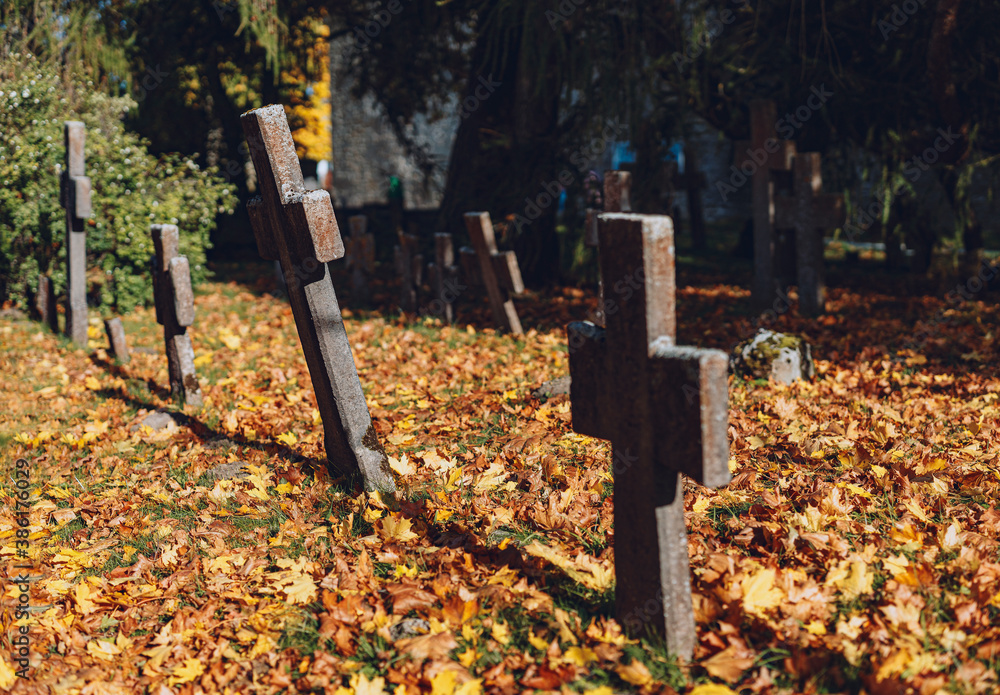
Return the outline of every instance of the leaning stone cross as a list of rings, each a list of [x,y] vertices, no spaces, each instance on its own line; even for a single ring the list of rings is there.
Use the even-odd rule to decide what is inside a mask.
[[[845,219],[843,195],[823,193],[820,153],[799,153],[794,156],[793,171],[793,187],[791,196],[774,196],[775,209],[774,226],[779,229],[795,229],[796,269],[800,312],[807,315],[816,315],[825,312],[825,285],[823,236],[825,232],[841,225]]]
[[[599,219],[600,271],[608,288],[624,281],[635,293],[606,302],[606,329],[587,321],[568,325],[571,382],[572,426],[577,432],[611,441],[613,449],[616,592],[617,618],[627,632],[637,636],[648,630],[664,636],[670,652],[690,660],[696,641],[690,584],[681,472],[712,488],[729,482],[727,426],[727,355],[719,350],[676,346],[674,245],[672,221],[669,217],[628,214],[602,214]]]
[[[61,180],[62,203],[66,211],[66,250],[67,289],[65,333],[78,345],[86,347],[88,325],[86,295],[86,247],[85,220],[92,215],[90,179],[85,175],[85,125],[80,121],[66,121],[64,125],[66,158]]]
[[[519,294],[525,290],[516,256],[513,251],[500,252],[497,247],[493,226],[488,212],[471,212],[464,215],[467,230],[474,250],[479,262],[479,276],[487,292],[496,325],[502,331],[517,335],[524,333],[510,293]]]
[[[262,194],[249,201],[248,208],[260,255],[267,260],[279,259],[288,284],[288,296],[312,381],[325,431],[325,448],[330,467],[342,474],[360,472],[368,490],[395,491],[395,484],[386,455],[376,433],[364,396],[327,263],[344,256],[344,248],[329,194],[325,190],[306,191],[283,106],[273,105],[246,112],[241,119]]]
[[[179,254],[179,233],[176,225],[157,225],[150,226],[155,254],[152,271],[156,319],[164,328],[164,336],[172,397],[186,404],[200,407],[203,403],[202,395],[195,371],[193,348],[187,330],[194,322],[194,300],[188,258]]]

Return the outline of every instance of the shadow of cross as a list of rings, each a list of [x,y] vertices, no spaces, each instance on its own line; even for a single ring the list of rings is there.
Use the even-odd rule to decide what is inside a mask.
[[[85,220],[92,215],[91,182],[85,174],[85,125],[80,121],[66,121],[64,125],[65,165],[61,178],[61,195],[66,214],[66,262],[67,284],[65,334],[79,346],[86,347],[88,324],[86,294],[86,245]]]
[[[520,294],[525,291],[516,254],[512,251],[499,252],[493,226],[488,212],[471,212],[465,214],[464,218],[472,246],[479,261],[479,277],[485,286],[496,326],[499,330],[520,336],[523,331],[517,312],[510,294]],[[467,253],[463,248],[462,253]]]
[[[606,287],[628,289],[606,305],[606,330],[585,321],[568,325],[571,381],[572,426],[577,432],[613,442],[616,609],[618,621],[629,634],[638,635],[648,631],[664,635],[670,652],[690,660],[696,641],[690,585],[681,472],[711,488],[729,482],[727,428],[727,354],[718,350],[676,346],[674,245],[672,221],[669,217],[631,214],[602,214],[599,219],[600,266]]]
[[[327,263],[344,256],[344,248],[329,194],[326,190],[306,191],[283,106],[272,105],[243,113],[241,120],[262,194],[248,202],[248,210],[260,254],[266,260],[279,260],[287,283],[289,300],[311,378],[325,432],[324,442],[329,466],[340,474],[361,473],[367,490],[395,491],[395,484],[389,464],[370,417]]]
[[[156,321],[164,327],[165,348],[168,360],[168,370],[172,397],[186,404],[199,407],[203,404],[202,394],[196,377],[193,348],[187,330],[194,322],[194,305],[188,258],[179,254],[179,234],[177,225],[151,225],[150,229],[154,248],[152,272]]]
[[[821,157],[819,153],[800,153],[795,155],[793,165],[793,187],[791,196],[775,196],[774,226],[779,229],[795,229],[796,268],[800,314],[815,315],[825,312],[824,234],[842,224],[845,219],[844,201],[842,194],[822,193]]]

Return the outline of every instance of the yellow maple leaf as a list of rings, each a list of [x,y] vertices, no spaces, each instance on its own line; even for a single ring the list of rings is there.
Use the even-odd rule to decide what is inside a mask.
[[[688,695],[736,695],[733,690],[726,686],[721,684],[711,683],[696,686]]]
[[[3,657],[0,657],[0,688],[7,689],[11,688],[18,678],[15,670],[12,667]]]
[[[580,667],[585,667],[589,664],[597,661],[596,653],[588,648],[579,646],[572,646],[565,651],[562,658],[564,663],[570,663]]]
[[[293,446],[297,444],[298,440],[295,434],[291,432],[287,432],[277,436],[277,441],[284,444],[289,447]]]
[[[447,669],[442,671],[431,679],[431,695],[453,695],[455,691],[457,683],[457,675],[455,671],[451,669]]]
[[[303,574],[294,578],[292,581],[285,584],[283,590],[289,602],[293,604],[306,604],[314,600],[317,594],[317,588],[311,576]]]
[[[416,470],[415,466],[408,459],[407,455],[404,453],[400,459],[389,456],[388,459],[391,469],[400,475],[405,476],[414,474]]]
[[[652,682],[653,678],[647,667],[641,661],[634,659],[627,665],[619,664],[615,669],[617,674],[624,680],[632,685],[642,687]]]
[[[362,673],[356,673],[351,677],[350,684],[354,691],[354,695],[385,695],[385,680],[382,676],[370,680]]]
[[[100,383],[96,378],[92,376],[85,377],[84,384],[88,390],[99,391],[102,387]]]
[[[547,651],[549,644],[543,639],[535,635],[533,631],[529,630],[528,636],[527,638],[530,644],[537,649],[543,652]]]
[[[204,665],[198,658],[190,658],[185,660],[183,665],[174,668],[167,684],[171,686],[193,681],[204,673]]]
[[[781,605],[785,598],[784,591],[774,586],[776,575],[775,569],[764,568],[751,577],[743,580],[743,607],[746,612],[762,617],[767,610]]]
[[[507,645],[510,640],[510,633],[508,625],[504,623],[495,622],[491,629],[491,636],[502,645]]]
[[[76,587],[75,594],[75,598],[78,608],[83,615],[87,615],[97,610],[97,607],[93,600],[98,596],[99,592],[84,581]]]
[[[91,640],[87,645],[87,652],[94,657],[106,661],[112,661],[116,655],[121,654],[121,649],[113,643],[105,640]]]
[[[380,521],[379,534],[386,540],[393,540],[403,542],[411,541],[420,537],[412,531],[412,523],[410,519],[404,517],[400,514],[391,514]]]
[[[470,679],[455,689],[454,695],[481,695],[482,691],[482,679]]]

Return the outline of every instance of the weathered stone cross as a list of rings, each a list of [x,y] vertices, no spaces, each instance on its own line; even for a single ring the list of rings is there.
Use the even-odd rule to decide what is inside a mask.
[[[371,298],[370,293],[369,279],[374,274],[375,255],[374,236],[367,231],[368,218],[364,215],[355,215],[348,219],[350,235],[345,241],[345,254],[346,266],[351,272],[351,279],[352,295],[356,301],[362,304],[368,304]]]
[[[845,220],[843,195],[822,193],[821,157],[819,153],[799,153],[794,156],[793,169],[793,187],[791,196],[774,196],[774,226],[778,229],[795,229],[796,269],[800,314],[815,315],[825,312],[824,233],[841,225]]]
[[[403,312],[416,313],[419,289],[422,283],[423,257],[419,252],[419,240],[416,235],[398,231],[399,244],[394,247],[394,263],[400,279],[400,306]]]
[[[630,172],[615,170],[606,170],[604,175],[603,188],[603,209],[605,213],[614,213],[631,212],[631,193],[632,177]],[[591,209],[587,211],[586,220],[585,245],[598,249],[598,219],[600,212],[596,210]],[[604,305],[604,287],[603,278],[599,276],[598,281],[598,304],[593,316],[595,325],[603,328],[605,324]]]
[[[606,330],[585,321],[568,325],[573,427],[577,432],[612,441],[614,482],[614,529],[617,619],[628,633],[638,635],[648,630],[664,635],[670,652],[690,660],[696,640],[690,584],[681,472],[712,488],[729,482],[727,426],[727,354],[718,350],[676,346],[674,246],[672,221],[669,217],[628,214],[602,214],[599,219],[600,265],[606,287],[629,287],[629,293],[606,299]]]
[[[58,332],[58,320],[55,295],[50,277],[43,275],[39,275],[38,280],[38,287],[35,300],[35,308],[41,321],[49,326],[53,332]]]
[[[80,121],[66,121],[64,125],[66,157],[61,179],[62,202],[66,212],[66,258],[67,288],[65,334],[80,346],[87,347],[86,254],[85,220],[92,215],[91,190],[90,180],[85,174],[85,125]]]
[[[248,202],[248,210],[261,256],[268,260],[280,259],[288,285],[288,296],[311,377],[325,432],[325,447],[330,467],[342,473],[361,473],[368,490],[395,491],[395,484],[388,461],[370,417],[327,263],[344,255],[344,248],[329,194],[325,190],[306,191],[283,106],[273,105],[246,112],[241,119],[262,194]]]
[[[187,330],[194,322],[194,300],[188,258],[179,254],[179,233],[176,225],[151,225],[151,232],[155,254],[152,271],[154,298],[157,322],[163,326],[170,384],[172,397],[186,404],[200,407],[203,403],[202,395],[195,371],[193,348]]]
[[[499,330],[520,336],[523,332],[517,312],[510,294],[521,294],[525,290],[516,256],[513,251],[500,252],[497,247],[493,226],[488,212],[471,212],[464,215],[467,230],[474,250],[479,262],[479,276],[487,292],[495,322]]]

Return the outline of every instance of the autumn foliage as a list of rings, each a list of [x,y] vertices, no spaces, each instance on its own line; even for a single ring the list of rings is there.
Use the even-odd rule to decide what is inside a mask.
[[[485,310],[455,328],[379,315],[348,316],[347,327],[372,415],[405,488],[396,500],[362,492],[357,480],[331,479],[323,466],[322,431],[290,308],[259,288],[220,282],[201,286],[193,339],[206,406],[173,414],[176,423],[156,432],[140,425],[147,412],[170,407],[162,340],[150,310],[124,317],[134,357],[127,367],[108,362],[99,326],[91,327],[91,351],[75,350],[32,321],[0,321],[4,509],[0,516],[6,579],[30,564],[30,678],[17,680],[9,649],[17,594],[8,581],[0,605],[6,632],[0,686],[13,692],[172,693],[584,692],[778,693],[996,693],[1000,657],[1000,564],[997,453],[996,307],[975,299],[953,306],[932,297],[901,299],[873,292],[833,291],[828,317],[812,322],[785,314],[777,326],[807,334],[819,359],[816,380],[791,386],[732,380],[730,387],[731,486],[712,491],[687,483],[686,504],[699,646],[691,665],[676,664],[654,640],[627,640],[613,617],[614,499],[608,443],[573,433],[567,397],[539,401],[530,390],[568,370],[563,321],[585,316],[594,299],[575,289],[523,301],[525,326],[541,326],[518,341],[489,331]],[[728,348],[755,328],[741,312],[747,293],[701,277],[697,286],[680,290],[680,341]],[[16,558],[14,461],[31,464],[30,550],[27,561]]]

